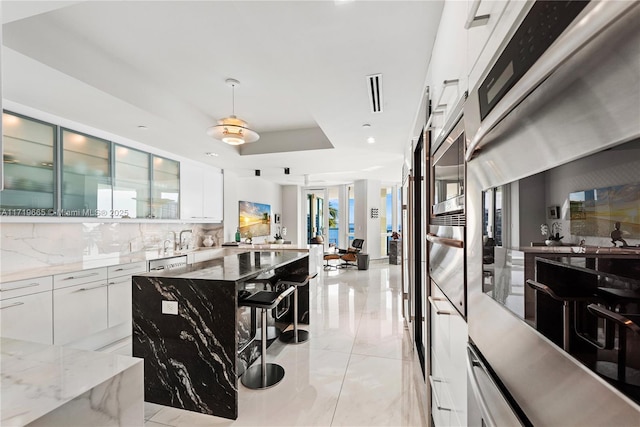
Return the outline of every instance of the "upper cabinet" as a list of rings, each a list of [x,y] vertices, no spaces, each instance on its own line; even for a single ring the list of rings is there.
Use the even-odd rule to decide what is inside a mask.
[[[3,141],[4,145],[3,172],[5,187],[0,193],[0,212],[3,216],[125,218],[180,219],[180,162],[117,144],[107,140],[9,112],[3,112]]]
[[[152,174],[151,214],[153,218],[166,219],[179,219],[180,178],[180,163],[176,161],[153,155],[152,156],[152,161],[153,167]]]
[[[89,217],[111,218],[112,195],[110,163],[111,142],[66,129],[62,129],[62,159],[61,206],[63,215]]]
[[[199,220],[210,222],[221,222],[223,219],[223,174],[220,169],[212,167],[203,167],[192,163],[182,162],[181,171],[181,219],[189,221]]]
[[[150,204],[150,190],[151,186],[150,177],[150,156],[148,153],[123,146],[115,144],[114,178],[113,189],[113,213],[115,218],[149,218],[151,213]]]
[[[466,1],[446,1],[443,10],[429,66],[428,83],[432,103],[434,138],[440,137],[444,126],[453,119],[454,108],[462,101],[466,92],[476,87],[509,40],[518,25],[535,2],[523,0],[468,0]]]
[[[34,214],[30,210],[40,210],[45,214],[52,212],[55,206],[54,197],[55,182],[54,163],[56,140],[56,128],[52,125],[11,113],[4,113],[3,118],[3,137],[4,190],[0,192],[0,203],[3,215],[25,216]]]
[[[494,0],[490,1],[481,1],[474,16],[488,16],[487,22],[480,25],[472,25],[467,29],[468,37],[468,88],[473,89],[479,84],[489,66],[493,64],[514,33],[518,23],[522,20],[533,5],[532,1],[513,0],[509,1],[503,0]]]
[[[447,1],[444,5],[431,59],[429,74],[430,97],[432,101],[432,110],[434,114],[432,124],[434,131],[433,135],[437,138],[450,117],[455,107],[462,99],[467,88],[467,34],[464,28],[468,7],[466,2]]]

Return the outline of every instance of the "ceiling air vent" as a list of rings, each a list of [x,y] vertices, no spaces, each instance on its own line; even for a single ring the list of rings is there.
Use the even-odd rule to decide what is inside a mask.
[[[372,113],[381,113],[383,104],[382,93],[382,74],[376,74],[374,75],[367,76],[367,81],[370,104]]]

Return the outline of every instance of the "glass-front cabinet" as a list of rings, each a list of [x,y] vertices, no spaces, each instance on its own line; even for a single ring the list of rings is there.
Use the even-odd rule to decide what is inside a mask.
[[[3,143],[4,181],[5,185],[4,190],[0,192],[0,204],[3,215],[14,216],[39,216],[53,214],[55,205],[54,192],[56,181],[55,177],[54,162],[56,143],[56,127],[52,125],[11,113],[3,113]]]
[[[112,144],[108,141],[62,128],[62,181],[61,185],[62,203],[61,207],[62,216],[74,216],[110,218],[112,209],[111,196],[110,149]]]
[[[161,219],[175,219],[179,218],[179,207],[180,179],[179,172],[180,166],[179,162],[158,156],[152,155],[152,164],[153,164],[152,177],[151,217]]]
[[[113,142],[10,112],[3,111],[3,166],[4,188],[0,193],[0,215],[5,216],[89,217],[100,218],[135,218],[176,219],[180,218],[180,162],[117,144]]]
[[[150,156],[148,153],[119,145],[115,144],[114,178],[113,193],[113,218],[148,218],[150,215]]]

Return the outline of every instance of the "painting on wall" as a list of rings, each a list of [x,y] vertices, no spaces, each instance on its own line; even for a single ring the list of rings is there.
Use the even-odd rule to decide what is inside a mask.
[[[572,235],[585,236],[598,236],[603,237],[610,236],[612,231],[616,228],[616,223],[620,223],[619,227],[623,237],[630,238],[640,238],[640,183],[635,183],[581,191],[570,193],[569,197],[570,205],[570,230]]]
[[[244,238],[248,237],[267,236],[271,234],[271,229],[270,225],[271,221],[271,205],[244,201],[239,201],[239,225],[241,236]]]

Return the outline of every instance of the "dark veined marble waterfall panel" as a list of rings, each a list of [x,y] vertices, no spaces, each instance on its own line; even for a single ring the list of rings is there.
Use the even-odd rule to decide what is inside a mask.
[[[237,339],[236,335],[237,315],[237,305],[236,287],[234,283],[208,280],[196,280],[180,278],[134,276],[133,281],[133,356],[144,358],[145,401],[233,419],[238,417],[238,392],[236,370]],[[162,301],[178,302],[178,314],[163,314]]]

